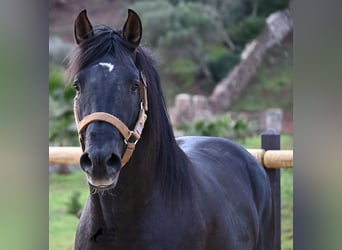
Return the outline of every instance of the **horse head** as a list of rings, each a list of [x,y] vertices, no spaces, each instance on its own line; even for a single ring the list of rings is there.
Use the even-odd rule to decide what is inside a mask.
[[[132,10],[128,10],[128,17],[121,31],[115,31],[107,27],[94,29],[86,14],[86,10],[82,10],[75,21],[74,32],[78,53],[78,67],[73,77],[73,85],[77,93],[74,102],[74,112],[80,140],[83,151],[80,161],[81,168],[85,171],[89,185],[96,189],[106,190],[116,186],[121,169],[127,162],[134,150],[135,145],[139,139],[146,119],[147,104],[146,91],[146,84],[142,73],[135,64],[135,54],[141,40],[142,28],[139,16]]]

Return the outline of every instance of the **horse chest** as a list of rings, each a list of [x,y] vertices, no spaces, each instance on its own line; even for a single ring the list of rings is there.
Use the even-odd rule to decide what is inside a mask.
[[[119,227],[111,228],[106,228],[106,226],[97,224],[92,226],[88,224],[88,228],[83,227],[80,225],[78,232],[76,236],[76,240],[75,249],[85,250],[106,249],[114,249],[118,250],[123,249],[145,249],[143,246],[143,242],[139,236],[139,233],[135,226],[126,226],[123,228]]]
[[[198,249],[189,247],[188,238],[183,235],[176,233],[170,228],[164,227],[164,231],[159,229],[161,228],[157,227],[153,229],[149,228],[145,230],[127,229],[125,231],[119,230],[109,230],[103,229],[91,232],[85,233],[82,235],[78,235],[75,247],[75,249],[80,250],[111,249],[121,250],[138,249],[161,249],[165,250],[184,249]]]

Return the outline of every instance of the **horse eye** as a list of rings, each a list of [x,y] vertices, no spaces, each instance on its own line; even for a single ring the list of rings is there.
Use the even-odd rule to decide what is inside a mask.
[[[73,82],[73,86],[76,91],[79,91],[80,89],[79,83],[78,79],[75,79]]]
[[[139,85],[137,84],[133,84],[131,87],[131,91],[133,92],[137,92]]]

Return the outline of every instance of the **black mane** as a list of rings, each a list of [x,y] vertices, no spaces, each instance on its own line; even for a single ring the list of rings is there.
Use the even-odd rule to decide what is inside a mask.
[[[177,145],[167,112],[166,103],[163,95],[159,76],[154,66],[153,60],[146,50],[140,47],[139,47],[136,54],[136,64],[138,68],[145,75],[148,87],[148,108],[149,106],[148,118],[143,133],[144,138],[148,138],[147,144],[151,150],[149,153],[155,157],[157,161],[156,177],[159,182],[160,187],[165,196],[181,196],[190,193],[191,190],[189,174],[189,168],[187,167],[190,163],[184,153]]]
[[[177,145],[168,115],[165,101],[160,83],[160,79],[155,67],[155,63],[147,49],[140,46],[135,50],[133,45],[123,39],[121,30],[116,31],[106,26],[95,26],[94,35],[77,46],[69,57],[69,66],[67,70],[67,78],[69,82],[78,72],[100,58],[109,54],[121,58],[124,62],[131,54],[137,69],[144,74],[147,83],[148,103],[148,117],[142,135],[141,139],[137,146],[137,151],[140,147],[145,158],[149,158],[153,163],[145,167],[150,169],[152,164],[157,169],[152,170],[163,194],[168,199],[191,192],[189,169],[185,166],[190,164],[187,158],[181,149]],[[136,150],[133,156],[139,154]]]

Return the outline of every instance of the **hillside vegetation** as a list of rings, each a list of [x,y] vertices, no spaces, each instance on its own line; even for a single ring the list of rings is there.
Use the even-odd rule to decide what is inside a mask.
[[[261,111],[271,107],[281,109],[287,113],[292,113],[293,101],[292,93],[293,89],[292,80],[293,76],[292,71],[292,34],[280,45],[276,46],[269,51],[265,57],[262,64],[254,78],[248,86],[244,90],[240,97],[229,109],[233,111]]]
[[[239,62],[240,54],[245,45],[257,36],[264,26],[266,17],[275,11],[286,8],[289,1],[285,0],[214,1],[210,0],[194,1],[161,0],[151,1],[112,1],[99,0],[96,5],[91,1],[75,1],[69,5],[57,0],[50,2],[50,35],[59,35],[70,41],[72,40],[73,22],[75,17],[82,8],[87,8],[89,17],[94,23],[104,23],[117,28],[121,26],[126,15],[125,9],[131,8],[137,11],[141,17],[143,24],[143,45],[151,48],[156,61],[167,102],[171,105],[176,94],[183,92],[206,95],[210,93],[218,81],[228,74],[230,70]],[[279,52],[269,57],[259,71],[253,82],[252,87],[247,89],[242,97],[233,105],[232,110],[259,110],[272,107],[279,107],[289,112],[292,108],[291,57],[290,41],[288,47],[279,47]],[[63,66],[51,64],[50,68],[49,83],[50,96],[49,100],[50,108],[50,115],[49,134],[50,144],[59,145],[77,145],[76,132],[72,112],[73,89],[63,81]]]

